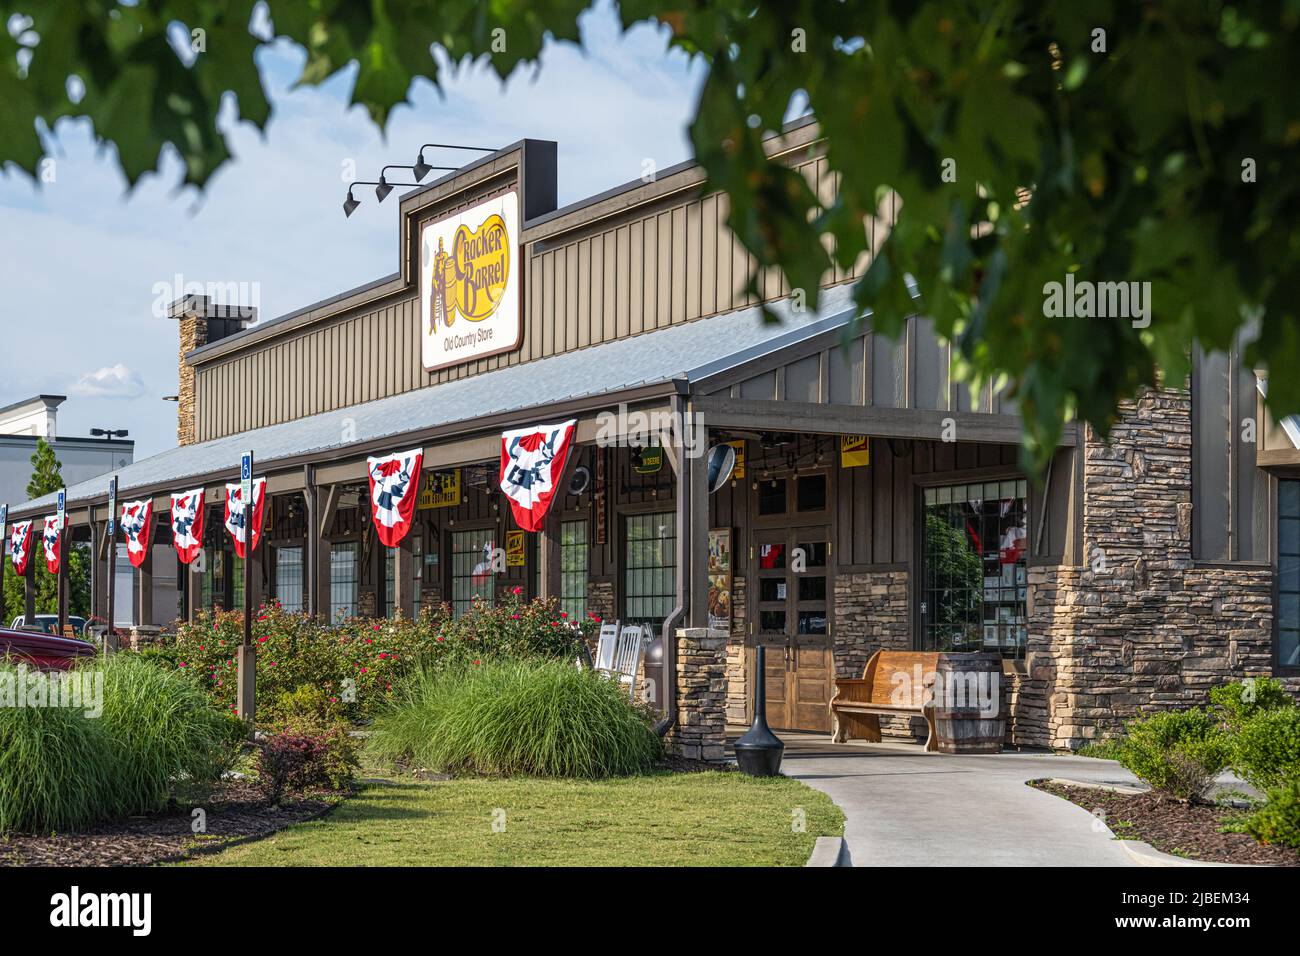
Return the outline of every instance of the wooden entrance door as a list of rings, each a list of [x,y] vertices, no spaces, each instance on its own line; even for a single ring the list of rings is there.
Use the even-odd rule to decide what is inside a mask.
[[[766,648],[767,721],[776,729],[830,732],[828,705],[832,686],[833,665],[829,605],[831,594],[829,528],[821,526],[756,530],[750,580],[754,582],[754,642]]]

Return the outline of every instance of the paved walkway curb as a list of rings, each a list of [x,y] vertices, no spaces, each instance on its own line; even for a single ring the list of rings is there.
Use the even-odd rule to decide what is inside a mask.
[[[1227,867],[1248,866],[1248,864],[1234,864],[1190,859],[1163,852],[1144,841],[1114,837],[1125,851],[1139,866],[1148,867]],[[1128,794],[1136,794],[1148,792],[1146,788],[1075,780],[1064,778],[1051,778],[1046,782],[1060,785],[1099,790],[1108,790]]]
[[[1189,859],[1162,852],[1142,841],[1122,839],[1118,841],[1126,852],[1130,855],[1139,866],[1148,867],[1234,867],[1243,865]]]
[[[846,843],[843,837],[818,837],[811,855],[804,867],[851,867],[852,863],[850,859]]]

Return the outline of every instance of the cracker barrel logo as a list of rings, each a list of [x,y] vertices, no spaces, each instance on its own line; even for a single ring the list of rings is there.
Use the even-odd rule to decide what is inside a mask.
[[[430,292],[432,300],[429,312],[429,332],[436,333],[440,327],[452,328],[458,316],[472,322],[480,322],[494,314],[503,299],[511,267],[509,233],[504,219],[499,214],[491,214],[475,230],[462,223],[456,230],[450,252],[446,249],[441,236],[434,256]]]
[[[525,273],[517,244],[521,226],[518,191],[511,189],[441,219],[428,221],[420,225],[419,324],[423,365],[430,372],[519,348],[523,338],[521,288]]]

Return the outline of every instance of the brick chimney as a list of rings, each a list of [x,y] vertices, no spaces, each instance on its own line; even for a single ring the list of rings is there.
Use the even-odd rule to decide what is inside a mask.
[[[179,376],[177,440],[179,445],[188,445],[197,442],[196,374],[194,368],[185,358],[189,352],[242,331],[257,320],[257,309],[253,307],[219,304],[202,295],[186,295],[169,305],[169,316],[179,322],[179,345],[178,370]]]

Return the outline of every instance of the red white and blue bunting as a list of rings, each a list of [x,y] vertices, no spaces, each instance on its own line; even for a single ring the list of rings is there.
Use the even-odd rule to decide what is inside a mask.
[[[527,531],[540,531],[558,483],[561,479],[577,420],[570,420],[559,424],[543,425],[503,432],[500,465],[500,485],[510,501],[512,511],[519,527]]]
[[[149,550],[152,521],[152,499],[137,501],[124,503],[121,507],[121,527],[127,543],[127,553],[131,564],[138,569],[144,562]]]
[[[33,521],[17,522],[13,525],[10,538],[10,545],[11,559],[17,574],[21,577],[26,575],[31,551]]]
[[[44,552],[48,571],[52,574],[58,574],[60,569],[60,546],[61,530],[59,526],[59,519],[57,515],[44,518],[43,539]]]
[[[181,563],[188,565],[195,559],[202,548],[204,517],[204,492],[201,488],[189,492],[171,495],[172,503],[171,517],[174,542]]]
[[[236,554],[242,559],[246,557],[245,539],[246,511],[245,503],[242,499],[241,484],[229,482],[226,486],[225,525],[233,540]],[[256,551],[262,535],[266,482],[265,478],[256,478],[253,485],[252,550]]]
[[[368,468],[373,521],[380,541],[387,547],[396,547],[410,530],[418,497],[422,455],[421,449],[381,457],[368,458]]]

